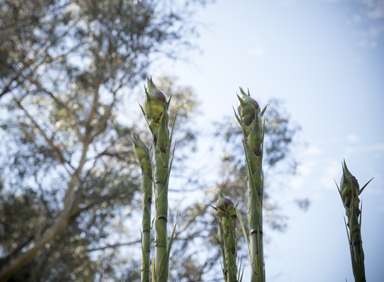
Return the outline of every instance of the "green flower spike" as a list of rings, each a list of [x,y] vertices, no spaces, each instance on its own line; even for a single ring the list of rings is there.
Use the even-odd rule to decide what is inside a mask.
[[[263,178],[262,161],[263,155],[264,125],[264,115],[266,107],[261,111],[258,103],[250,97],[250,93],[245,93],[241,87],[240,90],[241,94],[237,96],[239,100],[238,115],[235,113],[236,118],[242,128],[243,136],[243,143],[245,155],[245,164],[248,182],[248,214],[250,250],[251,270],[251,282],[265,282],[265,271],[263,249],[263,218],[262,214],[263,200]]]
[[[150,264],[150,250],[151,238],[150,238],[151,220],[152,190],[153,182],[152,166],[151,162],[148,148],[138,136],[134,135],[133,134],[132,138],[134,149],[135,156],[140,166],[142,174],[142,191],[143,195],[142,218],[142,232],[141,236],[142,254],[141,282],[149,282]]]
[[[258,103],[252,98],[251,99],[249,91],[248,89],[248,94],[245,93],[241,87],[240,88],[241,96],[242,97],[238,96],[240,103],[238,107],[238,111],[242,119],[244,124],[248,127],[252,122],[254,120],[255,114],[260,112],[260,108]]]
[[[364,260],[364,253],[362,245],[361,230],[361,218],[360,201],[359,196],[372,179],[360,189],[357,179],[352,175],[344,161],[342,165],[343,174],[340,183],[340,187],[337,187],[343,203],[346,213],[348,219],[348,223],[345,222],[349,244],[352,266],[355,282],[366,282]]]
[[[151,78],[147,78],[147,89],[145,86],[145,96],[144,107],[143,111],[145,115],[152,133],[157,141],[158,135],[158,130],[160,126],[165,115],[164,113],[168,107],[170,100],[167,103],[166,97],[163,92],[156,88]],[[168,125],[168,119],[166,119],[165,124],[166,128]]]
[[[168,278],[169,269],[169,257],[172,239],[168,241],[167,223],[168,221],[168,188],[173,157],[173,152],[171,152],[172,135],[175,122],[174,120],[170,131],[168,127],[169,117],[168,111],[171,98],[167,101],[166,97],[153,83],[152,79],[148,77],[145,92],[145,98],[143,111],[153,136],[153,154],[152,158],[154,174],[155,212],[154,226],[155,230],[155,258],[154,273],[153,277],[156,282],[166,282]]]
[[[219,198],[216,205],[216,217],[219,223],[220,229],[220,239],[216,238],[217,241],[222,249],[223,253],[223,272],[224,278],[226,282],[238,282],[237,267],[237,250],[236,227],[237,213],[232,201],[230,199],[226,198],[219,192]]]
[[[242,126],[243,130],[243,134],[246,142],[253,153],[259,156],[261,155],[263,138],[264,133],[263,122],[263,116],[266,109],[265,107],[260,113],[260,108],[258,103],[254,99],[250,97],[249,90],[247,95],[242,88],[240,88],[241,96],[242,97],[238,96],[240,103],[238,107],[238,111],[241,120],[239,122]]]

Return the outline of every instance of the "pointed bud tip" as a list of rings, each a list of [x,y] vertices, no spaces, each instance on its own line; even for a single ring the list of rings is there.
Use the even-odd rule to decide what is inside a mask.
[[[166,98],[163,92],[156,88],[155,84],[153,82],[152,77],[147,77],[148,93],[151,97],[159,101],[160,101],[165,104],[166,102]]]
[[[222,211],[226,211],[224,210],[229,208],[229,207],[234,205],[232,201],[229,198],[225,198],[221,192],[219,192],[219,198],[216,204],[216,207]]]

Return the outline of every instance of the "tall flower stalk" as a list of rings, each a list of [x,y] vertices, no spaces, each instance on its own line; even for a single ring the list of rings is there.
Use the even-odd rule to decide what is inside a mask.
[[[171,133],[168,127],[168,122],[169,116],[168,111],[171,99],[167,100],[166,96],[160,90],[155,87],[151,78],[147,78],[147,88],[144,89],[146,94],[143,111],[152,134],[154,145],[154,154],[153,159],[154,169],[155,199],[155,253],[154,280],[158,282],[163,282],[167,281],[168,273],[169,257],[171,242],[168,247],[167,231],[168,211],[168,187],[171,167],[172,163],[171,154],[171,148],[172,134],[174,122],[172,126]]]
[[[369,181],[360,189],[358,181],[349,171],[345,162],[345,160],[342,165],[343,174],[341,180],[340,186],[338,189],[340,195],[345,209],[348,222],[345,223],[349,244],[352,266],[354,277],[356,282],[366,282],[364,260],[364,253],[362,245],[361,230],[361,209],[359,196],[371,180]]]
[[[135,156],[140,166],[142,174],[142,191],[143,195],[142,218],[142,233],[141,237],[142,251],[142,259],[141,278],[141,282],[150,282],[150,247],[151,239],[150,237],[151,221],[152,188],[153,182],[152,166],[149,151],[146,145],[142,141],[139,137],[134,135],[133,140]]]
[[[222,193],[219,193],[219,198],[216,205],[216,208],[212,207],[216,210],[216,217],[218,221],[219,225],[219,238],[215,237],[222,250],[223,258],[223,262],[222,269],[225,282],[236,282],[241,281],[242,277],[238,276],[237,261],[237,248],[236,227],[236,223],[237,215],[236,210],[231,200],[223,197]]]
[[[263,117],[266,107],[261,111],[257,102],[250,97],[250,93],[245,93],[240,87],[241,94],[238,98],[240,102],[238,109],[238,115],[235,113],[237,120],[242,128],[243,136],[243,143],[246,159],[246,169],[248,181],[248,216],[249,230],[251,273],[251,282],[265,282],[265,270],[263,250],[263,217],[262,213],[263,201],[263,176],[262,163],[263,153],[264,131],[265,124]]]

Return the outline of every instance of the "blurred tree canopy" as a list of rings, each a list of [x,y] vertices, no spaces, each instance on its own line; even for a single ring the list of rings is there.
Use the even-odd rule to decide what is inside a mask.
[[[140,276],[140,231],[133,222],[140,222],[140,174],[133,155],[130,136],[134,131],[148,141],[149,133],[139,113],[131,110],[130,104],[137,95],[136,86],[142,82],[152,61],[161,55],[179,59],[192,45],[191,41],[197,34],[191,18],[198,5],[206,4],[204,0],[168,1],[134,0],[64,0],[60,1],[48,0],[0,0],[0,134],[1,138],[0,155],[0,280],[20,281],[137,281]],[[223,147],[223,158],[218,162],[221,168],[218,179],[207,184],[204,177],[208,173],[206,165],[190,168],[189,163],[197,145],[196,139],[203,136],[194,125],[199,103],[191,88],[177,86],[173,78],[164,76],[156,81],[156,87],[173,96],[170,121],[178,111],[178,117],[175,129],[176,148],[173,192],[180,195],[181,200],[171,206],[170,215],[176,218],[175,209],[179,210],[177,231],[170,270],[170,281],[201,281],[222,276],[214,271],[221,253],[212,235],[218,230],[208,205],[216,201],[216,190],[219,188],[236,202],[246,198],[246,183],[240,130],[229,117],[217,126],[218,132],[205,138]],[[298,127],[292,126],[287,115],[276,102],[267,116],[266,175],[279,163],[287,161],[294,165],[292,157],[288,158]],[[286,221],[277,213],[278,207],[271,201],[265,200],[266,218],[273,228],[282,229]],[[194,191],[201,196],[191,204],[182,202]]]
[[[130,120],[129,126],[118,120],[118,108],[124,95],[146,76],[149,64],[157,55],[177,57],[191,45],[190,41],[196,34],[190,20],[193,10],[205,1],[181,1],[176,5],[173,1],[129,0],[92,1],[88,0],[49,0],[15,1],[1,0],[0,5],[0,94],[3,113],[1,123],[2,132],[1,169],[2,184],[1,205],[1,261],[0,280],[15,273],[12,279],[22,281],[52,280],[56,281],[81,280],[95,280],[96,268],[103,269],[101,276],[115,275],[114,268],[120,266],[110,259],[99,264],[85,251],[91,242],[99,242],[120,225],[120,221],[115,219],[117,215],[127,215],[129,206],[138,188],[137,167],[132,155],[129,137],[135,128],[134,115],[126,117]]]

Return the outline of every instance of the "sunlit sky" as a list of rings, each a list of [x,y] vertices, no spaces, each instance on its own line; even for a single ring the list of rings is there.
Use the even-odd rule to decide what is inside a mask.
[[[233,113],[231,107],[237,105],[236,94],[238,87],[249,88],[252,96],[263,101],[273,97],[283,99],[292,120],[302,127],[300,138],[308,146],[302,146],[294,153],[299,162],[298,175],[290,178],[278,194],[271,195],[283,205],[283,210],[289,218],[287,232],[270,234],[271,243],[266,246],[266,273],[268,281],[354,281],[343,218],[344,212],[334,181],[339,182],[341,175],[341,162],[345,158],[350,170],[357,178],[361,186],[374,176],[374,179],[362,195],[363,203],[362,235],[365,254],[367,282],[380,282],[384,280],[384,165],[384,113],[382,109],[384,105],[384,0],[344,0],[336,1],[316,0],[268,1],[241,0],[237,1],[219,1],[198,12],[197,18],[200,23],[200,37],[197,42],[203,53],[191,52],[189,63],[171,62],[155,66],[152,76],[166,73],[178,77],[178,84],[192,86],[201,102],[202,117],[199,124],[203,126]],[[305,213],[292,206],[284,206],[288,201],[308,196],[312,202],[310,209]],[[249,269],[245,270],[245,281],[249,280]]]

